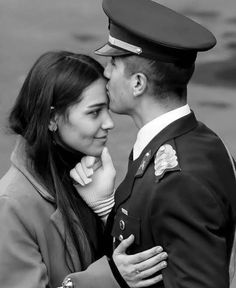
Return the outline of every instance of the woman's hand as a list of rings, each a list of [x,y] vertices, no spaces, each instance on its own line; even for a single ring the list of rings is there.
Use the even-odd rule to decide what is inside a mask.
[[[77,164],[75,168],[70,171],[71,178],[75,181],[74,185],[78,192],[85,201],[89,206],[93,206],[97,203],[101,203],[101,201],[105,201],[113,196],[116,172],[110,155],[107,148],[105,146],[101,155],[101,159],[94,157],[90,156],[86,156],[82,158],[80,163]]]
[[[146,287],[154,284],[162,280],[162,274],[156,275],[156,271],[157,272],[161,270],[167,266],[167,262],[165,261],[167,258],[167,253],[163,251],[162,247],[158,246],[133,255],[126,255],[126,249],[134,242],[134,236],[130,235],[127,239],[124,239],[114,251],[113,254],[113,260],[122,277],[131,288],[142,287]],[[152,278],[144,279],[148,277]],[[154,275],[153,277],[150,276]]]

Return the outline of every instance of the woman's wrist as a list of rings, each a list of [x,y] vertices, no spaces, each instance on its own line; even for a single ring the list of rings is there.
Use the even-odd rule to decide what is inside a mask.
[[[88,204],[93,211],[104,221],[106,221],[106,219],[113,207],[115,202],[114,201],[114,194],[105,200],[98,201],[93,203],[89,203],[91,204],[90,206],[88,202]]]

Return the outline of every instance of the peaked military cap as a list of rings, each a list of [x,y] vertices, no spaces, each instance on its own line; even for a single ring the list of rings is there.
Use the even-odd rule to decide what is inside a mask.
[[[196,58],[197,52],[208,50],[215,46],[216,40],[213,34],[201,25],[186,17],[164,6],[159,4],[154,0],[103,0],[103,9],[109,19],[109,36],[108,43],[95,51],[96,54],[104,56],[119,56],[132,54],[154,59],[165,62],[180,62],[193,63]]]

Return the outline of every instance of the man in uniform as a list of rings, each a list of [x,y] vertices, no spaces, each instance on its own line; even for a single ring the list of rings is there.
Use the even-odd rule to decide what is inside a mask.
[[[197,121],[187,102],[187,85],[194,71],[195,60],[198,52],[208,50],[216,44],[215,37],[208,30],[189,19],[151,0],[103,0],[103,8],[109,19],[109,42],[95,52],[100,55],[112,57],[105,69],[105,75],[108,79],[107,88],[111,110],[117,113],[130,115],[139,129],[136,142],[130,155],[127,174],[124,180],[118,188],[115,195],[115,205],[109,216],[106,229],[107,235],[107,244],[111,250],[132,233],[135,239],[129,251],[135,253],[160,244],[168,254],[168,266],[163,271],[163,282],[156,284],[156,287],[174,288],[229,288],[229,264],[234,236],[236,213],[236,184],[231,157],[226,148],[218,136],[202,123]]]

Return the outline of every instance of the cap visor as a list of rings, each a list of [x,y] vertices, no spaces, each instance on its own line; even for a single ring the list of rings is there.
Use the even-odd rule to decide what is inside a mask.
[[[110,56],[110,57],[114,56],[118,56],[132,54],[130,51],[127,51],[123,49],[112,46],[108,43],[104,45],[100,48],[94,51],[95,54],[102,56]]]

